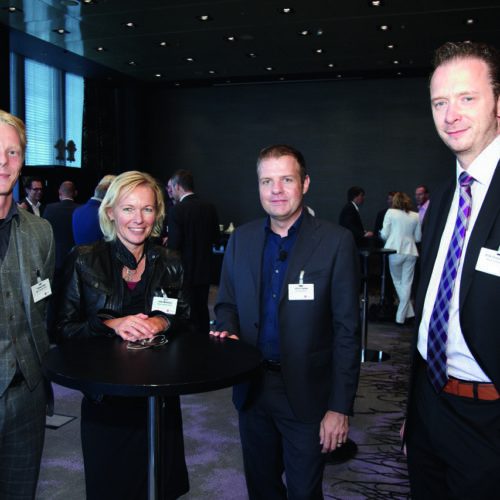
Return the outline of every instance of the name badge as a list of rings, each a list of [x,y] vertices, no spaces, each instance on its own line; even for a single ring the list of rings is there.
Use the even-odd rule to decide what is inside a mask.
[[[168,314],[175,315],[176,312],[178,299],[172,299],[165,296],[163,297],[154,297],[153,299],[152,310],[156,310]]]
[[[289,284],[288,286],[289,300],[314,300],[314,284]]]
[[[49,279],[44,280],[39,282],[31,287],[32,295],[35,303],[39,302],[39,301],[44,299],[52,294]]]
[[[476,266],[476,270],[495,276],[500,277],[500,256],[496,250],[486,248],[482,248],[480,252],[478,260]]]

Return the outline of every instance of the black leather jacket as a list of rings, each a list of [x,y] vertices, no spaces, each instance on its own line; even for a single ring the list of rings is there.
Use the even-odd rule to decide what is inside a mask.
[[[61,342],[67,339],[80,339],[101,335],[114,336],[115,332],[103,323],[104,319],[127,316],[127,311],[122,311],[123,293],[122,270],[131,254],[125,250],[119,241],[109,242],[102,240],[98,242],[75,246],[66,259],[63,275],[57,295],[56,320],[53,335],[56,342]],[[190,318],[189,294],[180,253],[155,244],[147,242],[145,249],[147,284],[144,300],[144,314],[163,315],[163,313],[152,311],[153,297],[162,295],[163,290],[169,298],[178,299],[176,315],[166,315],[170,324],[168,332],[191,330]]]

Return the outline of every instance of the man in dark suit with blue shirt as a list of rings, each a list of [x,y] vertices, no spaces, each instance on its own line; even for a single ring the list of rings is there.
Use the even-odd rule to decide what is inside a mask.
[[[326,453],[344,444],[348,434],[348,416],[352,414],[360,367],[359,306],[359,268],[357,251],[352,234],[339,226],[311,216],[304,208],[303,198],[310,184],[303,155],[291,146],[275,145],[261,151],[257,164],[260,200],[269,217],[239,227],[231,235],[225,255],[218,298],[216,303],[217,329],[212,335],[236,338],[259,347],[265,359],[262,372],[251,382],[234,387],[233,401],[239,412],[239,424],[247,486],[250,499],[322,499],[322,480]],[[286,488],[281,478],[286,472]]]
[[[408,413],[403,437],[406,441],[411,492],[414,500],[453,498],[498,499],[500,494],[500,341],[498,322],[498,311],[500,304],[500,120],[500,53],[492,47],[476,43],[446,43],[436,51],[430,86],[431,107],[437,132],[457,158],[454,175],[432,198],[425,216],[421,257],[421,273],[416,303],[415,331],[412,346],[411,374]]]

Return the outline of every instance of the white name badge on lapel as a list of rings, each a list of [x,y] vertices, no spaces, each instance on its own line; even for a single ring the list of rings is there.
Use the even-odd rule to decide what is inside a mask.
[[[178,299],[171,299],[165,296],[163,297],[154,297],[153,299],[152,310],[160,311],[167,314],[175,315],[176,312]]]
[[[35,303],[36,303],[52,294],[49,279],[44,279],[46,280],[40,281],[31,287],[32,295]]]
[[[495,276],[500,277],[500,255],[498,251],[482,247],[476,266],[476,270]]]
[[[289,284],[288,288],[289,290],[289,300],[314,300],[314,284]]]

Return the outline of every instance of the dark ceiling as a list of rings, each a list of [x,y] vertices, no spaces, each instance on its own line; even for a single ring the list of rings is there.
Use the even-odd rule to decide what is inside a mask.
[[[0,0],[0,22],[142,82],[167,82],[173,85],[247,83],[266,81],[407,76],[427,74],[433,50],[446,41],[471,40],[482,41],[500,46],[500,0],[382,0],[379,7],[366,0],[94,0],[87,3],[82,0]],[[292,14],[279,13],[284,8],[292,8]],[[210,16],[210,21],[200,21],[199,16]],[[56,34],[56,29],[64,29],[68,33]],[[12,12],[7,8],[14,6],[20,11]],[[136,27],[124,26],[132,21]]]

